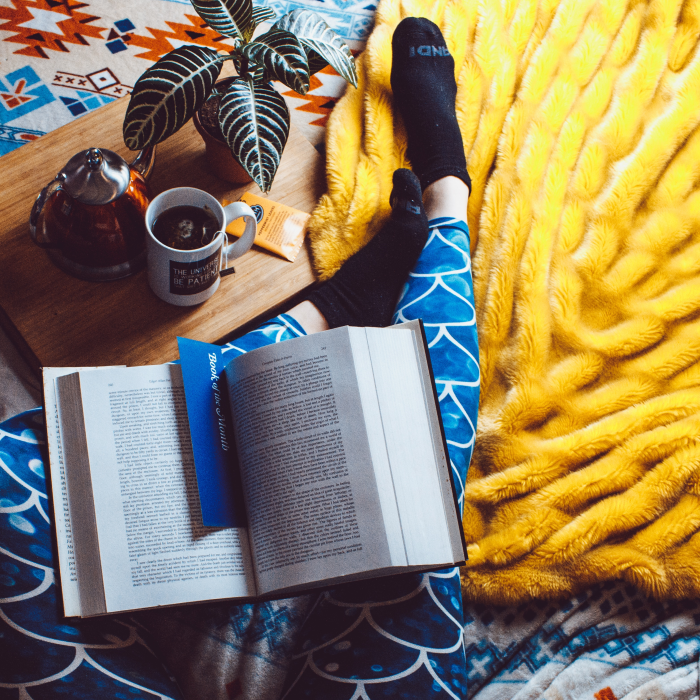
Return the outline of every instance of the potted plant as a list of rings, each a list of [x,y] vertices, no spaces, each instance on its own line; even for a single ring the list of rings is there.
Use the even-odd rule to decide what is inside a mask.
[[[345,43],[316,12],[298,8],[280,19],[266,32],[254,38],[255,27],[276,16],[269,7],[253,7],[252,0],[190,0],[197,13],[213,30],[234,40],[234,49],[227,54],[201,45],[186,45],[171,51],[144,72],[134,87],[123,125],[124,141],[128,148],[136,150],[159,143],[180,129],[210,98],[218,103],[218,124],[220,135],[237,161],[264,193],[270,190],[289,133],[290,117],[284,98],[271,86],[271,80],[277,80],[302,95],[307,92],[311,75],[329,64],[344,78],[356,87],[357,79],[353,56]],[[215,85],[225,61],[233,61],[237,75],[217,89]]]

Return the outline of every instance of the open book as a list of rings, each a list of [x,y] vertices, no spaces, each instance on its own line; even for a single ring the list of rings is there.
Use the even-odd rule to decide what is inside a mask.
[[[174,364],[144,367],[73,370],[46,368],[44,378],[53,496],[65,614],[83,616],[225,598],[251,599],[274,597],[346,581],[463,563],[465,548],[422,327],[416,322],[388,329],[344,327],[267,346],[236,357],[226,364],[220,346],[205,346],[212,361],[200,370]],[[230,527],[205,526],[201,508],[219,495],[232,511]],[[209,396],[212,423],[189,387],[193,376],[199,376],[199,396]],[[216,475],[216,454],[223,455],[227,465],[222,483]],[[210,436],[198,429],[199,417],[213,424]],[[208,451],[202,448],[204,438],[213,442]]]

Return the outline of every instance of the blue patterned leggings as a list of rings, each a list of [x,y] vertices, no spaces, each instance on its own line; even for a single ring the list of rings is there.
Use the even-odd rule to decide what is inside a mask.
[[[462,631],[464,625],[458,568],[423,574],[410,574],[346,585],[321,593],[303,627],[300,646],[289,673],[285,700],[300,698],[348,699],[409,698],[466,698],[466,664]],[[422,318],[426,331],[448,445],[453,477],[462,507],[465,479],[474,444],[479,394],[479,365],[468,229],[464,221],[437,219],[430,222],[430,237],[404,289],[393,323]],[[270,342],[278,342],[304,333],[291,317],[280,316],[227,347],[240,353]]]
[[[61,619],[57,600],[46,488],[41,451],[41,415],[37,410],[0,424],[0,698],[86,698],[179,697],[179,693],[151,655],[146,640],[147,632],[137,620],[123,616],[74,622]],[[428,573],[396,576],[337,587],[319,595],[301,630],[299,646],[291,665],[284,694],[287,700],[303,699],[466,698],[466,666],[459,573],[457,568]],[[424,319],[447,440],[453,477],[462,507],[465,478],[474,444],[479,392],[478,348],[469,251],[469,232],[465,221],[437,219],[430,222],[430,237],[405,287],[393,321]],[[223,349],[232,355],[305,334],[290,316],[281,315]],[[233,606],[241,618],[252,619],[262,605]],[[229,697],[239,697],[237,690],[228,688]]]

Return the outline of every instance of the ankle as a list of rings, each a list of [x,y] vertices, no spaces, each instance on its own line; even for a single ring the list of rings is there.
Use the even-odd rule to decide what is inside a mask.
[[[423,201],[428,219],[447,217],[465,220],[470,190],[462,179],[454,176],[448,176],[435,181],[426,188],[423,194]]]
[[[389,324],[402,287],[428,239],[428,221],[422,204],[420,184],[416,176],[409,170],[398,170],[394,175],[394,186],[391,198],[392,214],[389,220],[366,246],[346,261],[333,277],[311,292],[307,300],[331,328],[345,325],[384,326]],[[304,322],[297,317],[305,328]]]
[[[300,324],[307,334],[311,334],[324,331],[329,329],[329,325],[325,317],[314,303],[310,301],[305,300],[294,307],[286,313],[295,319]]]

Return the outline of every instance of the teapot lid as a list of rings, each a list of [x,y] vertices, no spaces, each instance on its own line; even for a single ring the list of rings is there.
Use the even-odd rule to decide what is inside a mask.
[[[107,149],[92,148],[74,155],[62,170],[64,178],[63,188],[69,196],[84,204],[97,205],[107,204],[122,195],[129,185],[131,172],[128,165],[120,155]]]

